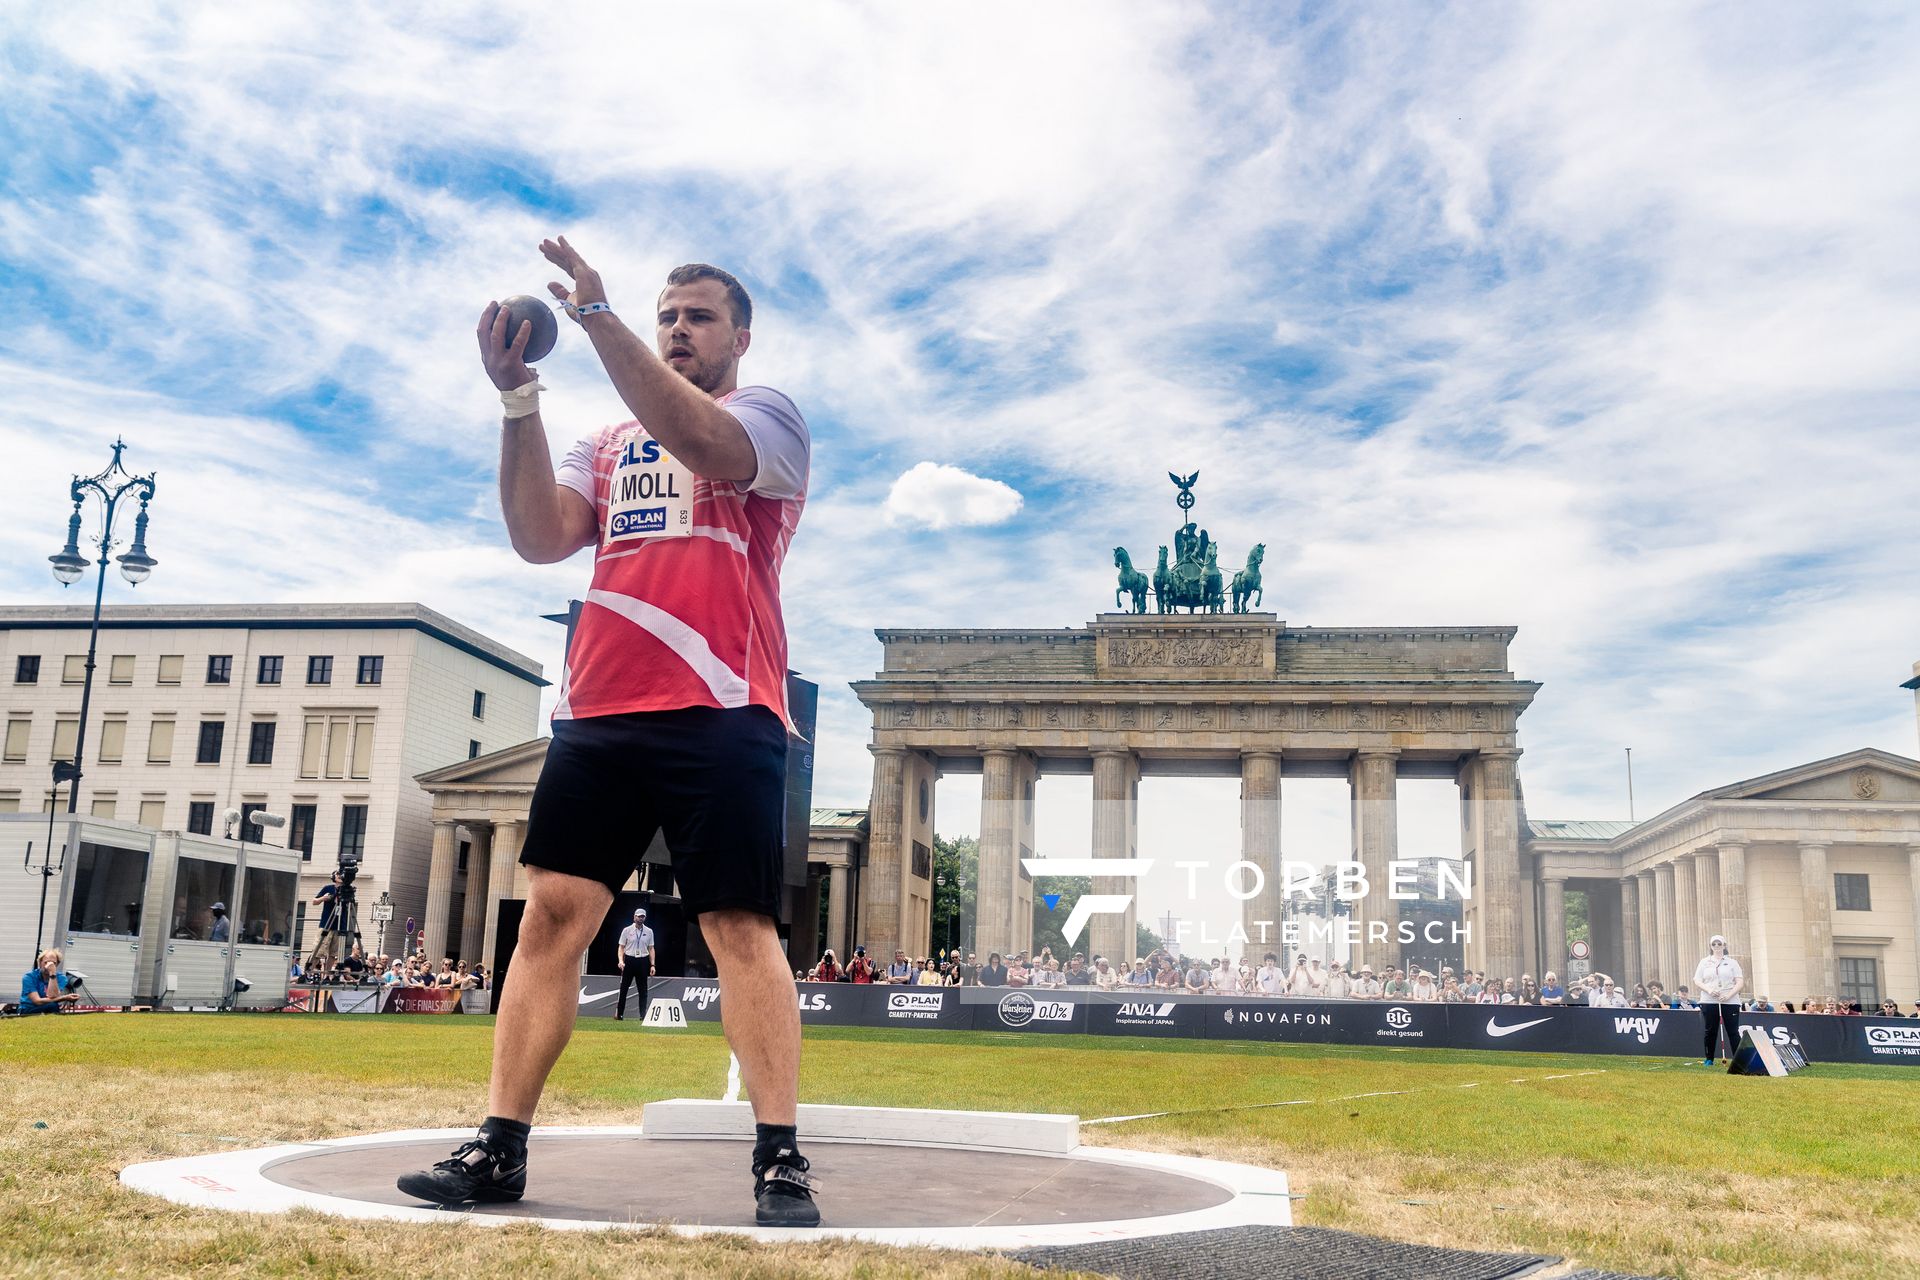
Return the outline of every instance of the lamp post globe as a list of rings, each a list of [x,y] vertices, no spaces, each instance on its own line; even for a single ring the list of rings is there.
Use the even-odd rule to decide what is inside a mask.
[[[55,578],[64,585],[72,585],[80,580],[91,562],[75,553],[63,552],[49,558]]]

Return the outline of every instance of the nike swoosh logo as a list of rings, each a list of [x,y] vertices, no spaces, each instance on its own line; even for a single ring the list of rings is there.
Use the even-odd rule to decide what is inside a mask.
[[[612,998],[616,995],[617,991],[608,991],[595,995],[589,996],[585,988],[580,988],[578,1004],[582,1005]]]
[[[1551,1018],[1543,1018],[1517,1024],[1503,1026],[1498,1024],[1495,1019],[1490,1018],[1486,1029],[1488,1036],[1496,1038],[1503,1037],[1536,1025],[1551,1021]]]

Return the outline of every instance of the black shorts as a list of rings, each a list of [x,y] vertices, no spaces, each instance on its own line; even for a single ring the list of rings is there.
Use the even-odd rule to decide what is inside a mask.
[[[700,707],[553,721],[553,738],[533,794],[521,864],[602,882],[617,894],[641,861],[656,832],[664,833],[681,902],[689,916],[730,907],[781,918],[785,854],[786,730],[777,714],[758,705],[731,709]]]

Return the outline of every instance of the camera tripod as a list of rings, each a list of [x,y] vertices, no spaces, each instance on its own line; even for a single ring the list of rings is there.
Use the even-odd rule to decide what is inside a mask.
[[[351,883],[338,886],[331,926],[322,930],[306,962],[307,973],[311,977],[322,953],[332,960],[335,941],[343,937],[349,939],[347,955],[351,955],[352,945],[360,945],[364,951],[364,941],[358,927],[356,889]]]

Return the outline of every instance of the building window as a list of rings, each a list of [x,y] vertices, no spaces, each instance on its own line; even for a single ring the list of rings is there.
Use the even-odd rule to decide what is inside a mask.
[[[127,722],[124,718],[106,719],[102,725],[101,739],[98,749],[98,760],[102,763],[122,763],[124,756]]]
[[[157,683],[164,685],[176,685],[181,683],[184,659],[184,655],[162,655],[158,661],[158,670]]]
[[[26,718],[8,719],[4,743],[4,763],[23,763],[27,760],[28,740],[32,721]]]
[[[86,671],[86,657],[82,654],[67,655],[63,662],[62,682],[68,684],[79,684],[84,682]]]
[[[477,740],[469,740],[468,760],[477,758],[481,751],[481,743]]]
[[[1866,873],[1835,873],[1834,878],[1835,904],[1837,910],[1871,911],[1869,877]]]
[[[264,685],[278,685],[282,682],[283,656],[260,656],[258,666],[257,683]]]
[[[248,757],[248,764],[267,765],[272,763],[276,726],[276,722],[269,720],[256,720],[251,724]]]
[[[115,655],[110,658],[109,671],[109,683],[127,685],[133,682],[135,671],[135,655]]]
[[[458,857],[457,870],[464,873],[468,868],[469,858],[471,850],[471,841],[461,840],[458,844]]]
[[[344,715],[319,716],[308,716],[304,721],[300,777],[308,778],[368,778],[370,770],[375,721],[373,717]]]
[[[382,683],[383,665],[383,657],[376,655],[363,655],[358,658],[356,682],[361,685],[378,685]]]
[[[473,695],[472,710],[472,718],[477,719],[485,719],[486,695],[484,691],[476,690]]]
[[[288,847],[300,851],[304,860],[311,860],[314,844],[317,808],[315,804],[297,804],[292,805],[289,824]]]
[[[1876,1011],[1880,1000],[1878,977],[1878,961],[1872,958],[1848,957],[1837,957],[1839,996],[1842,1002],[1858,1004],[1863,1010]]]
[[[40,657],[36,655],[18,655],[16,663],[15,683],[32,684],[38,683],[40,671]]]
[[[156,719],[151,722],[149,746],[147,759],[149,763],[162,764],[170,764],[175,721],[171,719]]]
[[[139,821],[141,826],[158,831],[164,827],[165,809],[164,798],[143,797],[139,811]]]
[[[237,828],[237,835],[241,843],[264,844],[264,831],[250,823],[251,816],[256,813],[265,810],[267,806],[264,802],[243,801],[239,806],[240,818]]]
[[[92,817],[110,819],[114,818],[117,805],[117,797],[112,794],[96,794],[92,800],[90,812]]]
[[[307,683],[311,685],[326,685],[331,683],[332,667],[332,656],[310,656],[308,660]]]
[[[364,855],[368,805],[363,804],[349,804],[343,806],[339,852],[341,856],[351,855],[357,858]]]
[[[78,718],[72,719],[56,719],[55,731],[52,752],[50,759],[56,761],[73,759],[76,750],[79,725]]]
[[[224,736],[224,721],[208,720],[200,723],[196,757],[196,764],[220,763]]]
[[[208,659],[206,682],[210,684],[227,684],[231,682],[232,662],[232,655],[211,655]]]
[[[212,832],[213,812],[213,801],[190,801],[187,828],[188,833],[211,836]]]
[[[80,845],[73,873],[73,890],[68,924],[69,932],[131,937],[139,933],[141,905],[147,886],[148,854],[145,849],[125,849],[86,842]]]

